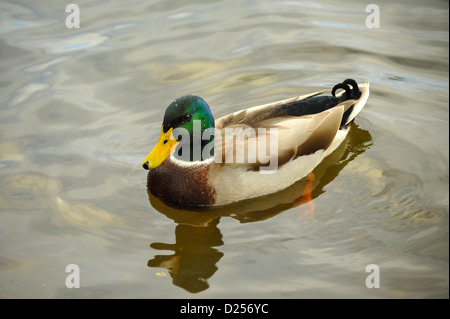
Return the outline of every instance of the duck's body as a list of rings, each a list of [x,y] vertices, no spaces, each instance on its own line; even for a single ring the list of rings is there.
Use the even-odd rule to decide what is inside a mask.
[[[143,163],[144,168],[150,168],[147,183],[150,192],[169,206],[184,209],[195,209],[228,204],[247,199],[262,196],[282,190],[310,174],[315,167],[341,144],[349,131],[349,127],[366,102],[369,95],[369,83],[358,86],[354,80],[347,80],[333,88],[332,96],[321,96],[325,91],[316,92],[311,94],[250,108],[227,115],[215,121],[209,118],[209,108],[203,100],[194,96],[183,97],[174,101],[166,111],[160,140],[155,148]],[[193,133],[193,126],[188,122],[197,118],[201,120],[202,134],[208,128],[215,127],[214,142],[203,140],[198,150],[206,150],[214,144],[214,151],[204,153],[197,161],[192,154],[196,147],[190,147],[191,153],[189,158],[180,159],[179,153],[170,148],[183,143],[172,136],[172,129],[180,127],[188,129],[191,133],[190,146],[199,136]],[[336,95],[335,91],[340,88],[346,91]],[[231,140],[226,138],[231,133],[235,133]],[[233,137],[245,134],[243,139]],[[204,125],[205,120],[210,125]]]

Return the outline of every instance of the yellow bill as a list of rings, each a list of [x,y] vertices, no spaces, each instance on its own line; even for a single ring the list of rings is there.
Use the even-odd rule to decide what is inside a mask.
[[[157,143],[153,149],[147,157],[143,160],[142,166],[146,169],[152,169],[157,167],[163,163],[166,158],[170,156],[173,147],[179,142],[175,140],[172,134],[173,128],[170,128],[165,134],[162,127],[160,137]]]

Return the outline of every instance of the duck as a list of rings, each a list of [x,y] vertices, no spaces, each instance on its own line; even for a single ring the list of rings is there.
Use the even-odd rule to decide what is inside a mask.
[[[347,79],[332,88],[261,105],[251,107],[226,115],[215,120],[207,102],[197,95],[184,95],[172,101],[166,109],[161,127],[159,139],[153,149],[142,162],[142,167],[148,171],[147,180],[147,191],[170,207],[183,210],[200,210],[228,205],[278,192],[311,175],[314,169],[344,141],[356,117],[363,108],[369,98],[369,82],[358,84],[354,79]]]

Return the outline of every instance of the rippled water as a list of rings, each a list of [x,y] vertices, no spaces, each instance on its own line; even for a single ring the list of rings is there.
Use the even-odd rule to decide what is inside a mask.
[[[376,1],[380,9],[380,28],[366,28],[366,5],[358,1],[154,1],[79,1],[81,28],[67,30],[65,6],[59,1],[1,1],[0,6],[0,296],[4,298],[191,298],[331,298],[409,298],[448,297],[449,281],[449,196],[448,1]],[[157,140],[165,108],[175,97],[195,92],[209,102],[216,118],[243,108],[328,88],[348,77],[371,82],[371,96],[343,145],[316,169],[311,202],[302,197],[305,180],[280,193],[214,211],[197,213],[171,210],[146,192],[146,172],[139,165]],[[81,289],[68,289],[65,284],[68,264],[79,265]],[[378,264],[380,271],[380,288],[368,289],[365,284],[368,264]]]

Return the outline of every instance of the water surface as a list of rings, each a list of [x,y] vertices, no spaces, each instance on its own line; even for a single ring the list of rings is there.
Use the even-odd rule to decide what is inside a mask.
[[[81,28],[67,29],[65,6],[58,1],[4,1],[0,3],[0,297],[9,298],[415,298],[448,297],[449,206],[448,5],[447,1],[378,1],[381,28],[366,28],[366,6],[358,1],[156,1],[80,1]],[[299,182],[280,193],[214,211],[197,213],[172,210],[146,192],[146,171],[139,165],[157,141],[165,108],[176,97],[190,93],[201,95],[210,105],[216,118],[243,108],[328,88],[347,78],[371,82],[371,96],[342,146],[316,169],[311,203],[302,194],[306,181]],[[380,289],[368,289],[365,284],[368,264],[378,264],[381,274]],[[80,267],[80,289],[68,289],[65,283],[69,263]]]

